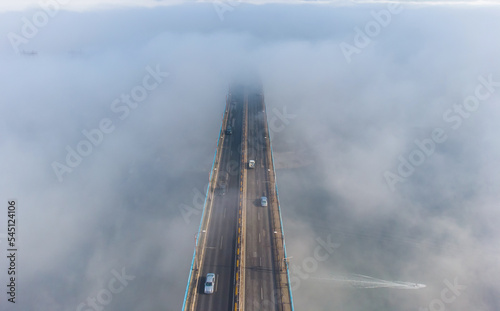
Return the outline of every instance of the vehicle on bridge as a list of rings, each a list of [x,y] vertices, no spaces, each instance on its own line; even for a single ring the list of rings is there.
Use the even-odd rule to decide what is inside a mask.
[[[208,273],[206,277],[206,280],[204,289],[204,293],[206,294],[210,294],[214,293],[215,283],[215,274],[213,273]]]
[[[255,160],[249,160],[248,165],[249,168],[254,168],[255,166]]]
[[[232,127],[231,126],[227,126],[226,131],[225,130],[226,135],[231,135],[232,133]]]
[[[226,184],[224,184],[220,186],[217,190],[217,194],[222,196],[226,194],[227,190],[227,188]]]
[[[268,198],[264,196],[262,197],[261,198],[261,206],[266,207],[268,204],[267,199]]]
[[[229,177],[227,172],[225,173],[221,173],[218,180],[218,187],[216,193],[219,195],[225,195],[226,193],[227,188],[228,180]]]

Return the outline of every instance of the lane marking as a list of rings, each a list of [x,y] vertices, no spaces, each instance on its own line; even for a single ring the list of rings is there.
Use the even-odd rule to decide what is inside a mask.
[[[220,243],[220,247],[218,248],[222,249],[223,240],[223,236],[221,234]]]
[[[219,274],[216,274],[216,279],[215,284],[216,284],[215,288],[215,292],[217,292],[218,288],[218,286]]]

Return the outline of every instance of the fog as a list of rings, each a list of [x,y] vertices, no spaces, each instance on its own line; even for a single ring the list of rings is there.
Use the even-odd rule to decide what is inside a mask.
[[[251,68],[262,80],[270,124],[294,301],[296,310],[500,310],[499,220],[500,157],[499,126],[500,75],[499,8],[495,6],[379,4],[342,1],[329,4],[312,2],[299,4],[229,3],[222,12],[212,3],[188,3],[147,8],[133,6],[63,10],[31,29],[26,24],[43,11],[39,8],[0,12],[1,151],[0,192],[5,207],[0,215],[0,282],[7,284],[7,200],[17,200],[17,294],[15,306],[2,294],[0,310],[80,310],[99,295],[105,310],[181,310],[208,177],[212,162],[229,83]],[[425,288],[409,291],[351,288],[318,281],[318,276],[360,274],[379,279],[426,284]],[[108,298],[101,294],[119,286]]]

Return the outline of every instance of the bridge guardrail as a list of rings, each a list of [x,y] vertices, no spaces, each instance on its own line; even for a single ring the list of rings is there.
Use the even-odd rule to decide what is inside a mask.
[[[223,130],[227,124],[229,110],[231,99],[230,93],[226,99],[226,105],[224,110],[219,133],[219,137],[214,155],[214,159],[209,177],[209,181],[206,192],[205,200],[195,245],[189,276],[182,308],[182,311],[188,311],[193,310],[195,299],[197,293],[199,276],[199,270],[195,265],[196,262],[198,267],[201,267],[201,261],[196,259],[200,257],[203,258],[203,247],[200,256],[199,245],[200,247],[199,240],[201,231],[208,221],[209,215],[206,218],[207,213],[206,212],[209,206],[211,207],[213,200],[213,193],[217,180],[218,174],[214,172],[219,170],[219,166],[224,139]],[[195,287],[190,287],[193,281],[195,282]]]
[[[268,152],[268,163],[270,163],[273,171],[268,174],[270,178],[270,183],[268,183],[269,191],[271,194],[271,200],[276,200],[277,210],[276,214],[273,208],[271,211],[273,224],[273,228],[279,227],[280,229],[279,235],[276,233],[274,238],[276,255],[275,260],[276,265],[279,269],[278,284],[279,284],[280,292],[281,309],[294,311],[293,303],[293,299],[290,282],[289,270],[287,258],[284,232],[281,214],[281,208],[279,202],[278,192],[272,147],[271,140],[272,140],[267,117],[267,108],[264,101],[264,97],[262,94],[262,104],[266,115],[265,132],[267,135],[266,145]],[[287,288],[289,299],[284,299],[282,291],[281,293],[283,287]],[[280,254],[280,248],[283,248],[283,255]],[[269,184],[274,185],[274,187],[269,186]],[[281,274],[286,274],[286,278]],[[289,308],[286,307],[288,304]]]

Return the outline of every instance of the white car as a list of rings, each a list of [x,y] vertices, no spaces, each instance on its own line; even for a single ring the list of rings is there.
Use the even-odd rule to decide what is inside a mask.
[[[206,277],[206,280],[204,289],[204,293],[206,294],[210,294],[214,293],[215,283],[215,274],[213,273],[208,273]]]
[[[248,165],[249,168],[254,168],[255,166],[255,160],[249,160]]]
[[[261,206],[266,207],[268,204],[267,199],[268,198],[264,196],[262,197],[261,198]]]

